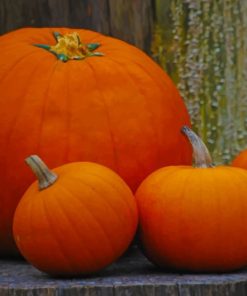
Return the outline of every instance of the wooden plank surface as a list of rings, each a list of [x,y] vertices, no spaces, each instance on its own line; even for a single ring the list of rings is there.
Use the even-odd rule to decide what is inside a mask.
[[[224,274],[182,274],[165,271],[160,270],[154,266],[140,253],[136,247],[133,247],[131,251],[118,261],[103,271],[93,276],[70,279],[55,279],[48,276],[35,269],[24,261],[16,261],[0,260],[0,296],[52,296],[109,296],[174,296],[247,296],[247,270],[242,270],[237,272]]]
[[[95,30],[119,38],[137,46],[145,51],[150,52],[150,46],[152,37],[153,15],[152,16],[153,6],[153,0],[137,0],[133,1],[117,0],[40,0],[0,0],[0,34],[2,34],[18,28],[29,26],[36,27],[66,27],[85,28]]]

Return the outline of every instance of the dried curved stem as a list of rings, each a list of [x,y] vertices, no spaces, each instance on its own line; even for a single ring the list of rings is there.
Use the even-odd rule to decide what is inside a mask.
[[[202,168],[207,168],[214,167],[211,156],[206,146],[199,136],[187,126],[183,126],[181,130],[186,136],[189,140],[192,146],[193,152],[193,156],[195,167]]]
[[[25,161],[32,170],[36,176],[38,180],[39,188],[39,190],[42,190],[47,188],[56,182],[57,178],[58,180],[58,175],[51,171],[42,160],[41,160],[39,156],[36,155],[32,155],[25,159]]]

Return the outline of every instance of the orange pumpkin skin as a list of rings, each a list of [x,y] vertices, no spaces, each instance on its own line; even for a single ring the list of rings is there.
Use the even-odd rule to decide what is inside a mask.
[[[247,174],[245,169],[224,166],[214,167],[209,151],[201,139],[187,126],[183,126],[181,130],[187,137],[193,149],[194,167],[188,166],[171,166],[157,170],[145,179],[137,190],[136,195],[140,218],[140,234],[144,250],[148,258],[159,266],[171,267],[179,270],[202,271],[228,271],[240,268],[247,265]]]
[[[103,53],[104,57],[91,57],[78,61],[60,62],[54,55],[43,49],[33,46],[35,43],[56,44],[51,32],[58,31],[63,34],[73,32],[75,29],[64,29],[45,28],[39,29],[29,28],[16,31],[0,37],[1,52],[0,61],[0,181],[1,192],[0,201],[0,255],[13,254],[15,247],[12,237],[12,220],[14,211],[20,198],[34,178],[24,164],[23,159],[33,153],[40,155],[52,168],[69,162],[82,161],[92,161],[108,166],[119,174],[134,191],[143,179],[154,170],[165,165],[191,164],[191,149],[179,130],[182,125],[189,124],[189,117],[183,101],[171,80],[149,57],[136,48],[118,40],[91,31],[76,29],[84,42],[101,42],[99,51]],[[165,127],[169,125],[169,132]]]
[[[210,169],[172,166],[158,170],[145,179],[137,191],[136,196],[139,210],[140,228],[140,236],[145,253],[149,259],[157,265],[181,270],[200,271],[228,271],[247,266],[247,174],[243,169],[226,167],[218,167]]]
[[[138,221],[136,201],[131,191],[124,181],[113,171],[100,165],[86,162],[65,164],[53,170],[59,176],[57,181],[46,189],[39,191],[37,182],[33,183],[25,193],[16,210],[14,218],[13,231],[17,245],[24,257],[37,268],[49,274],[65,276],[87,274],[100,270],[117,259],[127,248],[134,236]]]
[[[237,167],[244,168],[242,169],[247,169],[247,149],[246,149],[242,151],[233,159],[232,164],[232,166]]]

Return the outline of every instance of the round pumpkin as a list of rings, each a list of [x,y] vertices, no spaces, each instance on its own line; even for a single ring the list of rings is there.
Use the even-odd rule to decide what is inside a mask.
[[[210,156],[205,146],[196,134],[184,126],[184,131],[191,141],[194,149],[195,167],[185,166],[171,166],[162,168],[154,172],[143,181],[136,193],[139,211],[140,227],[140,239],[145,253],[152,262],[159,266],[181,270],[210,272],[235,270],[247,265],[247,170],[225,166],[214,167],[211,162]]]
[[[242,151],[233,159],[232,164],[232,166],[237,167],[244,168],[242,169],[247,169],[247,149],[246,149]]]
[[[100,270],[114,261],[126,250],[132,240],[136,230],[138,219],[136,201],[131,191],[125,182],[113,171],[99,164],[87,162],[79,162],[66,164],[50,171],[40,158],[34,155],[29,157],[27,161],[39,179],[29,187],[18,205],[14,216],[13,231],[16,243],[23,256],[38,269],[50,274],[68,276],[93,273]]]
[[[9,33],[0,37],[1,54],[0,59],[0,171],[0,254],[12,253],[15,249],[11,234],[13,213],[20,198],[28,186],[33,181],[33,177],[22,162],[28,155],[37,154],[45,160],[49,166],[56,167],[68,162],[85,161],[97,162],[116,171],[134,191],[143,179],[154,170],[164,165],[175,164],[189,164],[191,160],[191,149],[179,131],[181,126],[189,123],[189,117],[184,104],[175,86],[166,74],[145,54],[136,48],[122,41],[87,30],[59,28],[60,33],[53,33],[59,29],[47,28],[26,28]]]

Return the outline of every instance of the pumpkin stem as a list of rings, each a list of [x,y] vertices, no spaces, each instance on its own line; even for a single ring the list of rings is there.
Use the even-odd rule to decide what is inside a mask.
[[[214,167],[211,156],[206,146],[199,136],[188,127],[187,126],[183,126],[181,130],[187,137],[189,140],[192,146],[193,151],[193,155],[194,163],[195,167],[201,168],[205,168]]]
[[[64,62],[66,62],[69,60],[81,60],[87,57],[94,56],[103,56],[103,53],[99,52],[93,52],[101,45],[98,43],[91,43],[85,44],[81,42],[79,34],[75,32],[68,34],[62,35],[58,32],[54,32],[53,35],[55,38],[57,42],[57,44],[50,46],[51,45],[39,44],[34,44],[34,46],[36,46],[46,50],[53,54],[60,60]]]
[[[32,170],[37,177],[38,180],[39,190],[42,190],[47,188],[53,184],[54,183],[55,183],[58,177],[54,172],[52,172],[40,158],[39,156],[35,155],[31,155],[25,159],[25,161]]]

